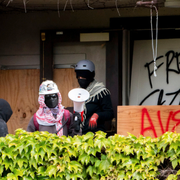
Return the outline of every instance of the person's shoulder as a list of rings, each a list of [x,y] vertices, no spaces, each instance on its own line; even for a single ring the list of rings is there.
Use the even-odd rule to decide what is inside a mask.
[[[0,117],[0,126],[6,124],[6,122],[2,119]]]
[[[69,119],[72,115],[72,114],[68,109],[64,109],[64,115],[65,119]]]

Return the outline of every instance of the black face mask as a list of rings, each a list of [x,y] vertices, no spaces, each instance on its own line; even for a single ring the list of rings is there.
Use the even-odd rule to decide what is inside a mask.
[[[86,79],[78,79],[78,84],[79,82],[80,87],[86,89],[90,83],[90,81]]]
[[[50,95],[45,95],[45,103],[47,106],[47,107],[51,108],[55,108],[58,104],[58,94],[48,94]]]

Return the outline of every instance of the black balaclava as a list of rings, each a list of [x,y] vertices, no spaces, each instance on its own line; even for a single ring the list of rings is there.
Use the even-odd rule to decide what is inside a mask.
[[[0,99],[0,119],[3,119],[7,124],[7,122],[10,118],[13,112],[11,108],[9,103],[5,100],[4,99]]]
[[[76,73],[76,77],[78,80],[78,84],[79,82],[80,87],[86,89],[90,83],[94,80],[95,72],[93,72],[95,71],[91,72],[88,70],[77,70],[75,71]],[[82,77],[87,79],[79,79],[79,77]]]
[[[47,107],[51,108],[55,108],[58,104],[58,94],[47,94],[49,95],[45,95],[45,103],[47,106]]]

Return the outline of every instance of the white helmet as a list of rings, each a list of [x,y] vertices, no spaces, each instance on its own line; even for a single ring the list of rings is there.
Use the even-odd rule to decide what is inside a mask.
[[[58,93],[59,91],[57,86],[55,82],[54,84],[54,82],[50,80],[45,80],[47,81],[42,82],[39,88],[39,95],[43,95],[50,94]]]
[[[89,70],[91,72],[95,71],[95,66],[93,62],[89,60],[82,60],[78,62],[75,66],[75,70]]]

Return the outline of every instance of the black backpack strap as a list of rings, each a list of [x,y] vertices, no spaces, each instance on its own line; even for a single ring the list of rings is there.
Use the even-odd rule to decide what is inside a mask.
[[[70,114],[69,110],[64,109],[64,115],[65,121],[63,125],[56,131],[56,134],[62,129],[69,120],[70,116]],[[69,129],[69,125],[71,124],[67,124],[67,125]]]
[[[67,119],[62,126],[56,131],[56,134],[63,128],[68,121]]]
[[[33,115],[33,119],[34,125],[36,129],[36,131],[39,131],[39,125],[36,118],[36,113]]]

